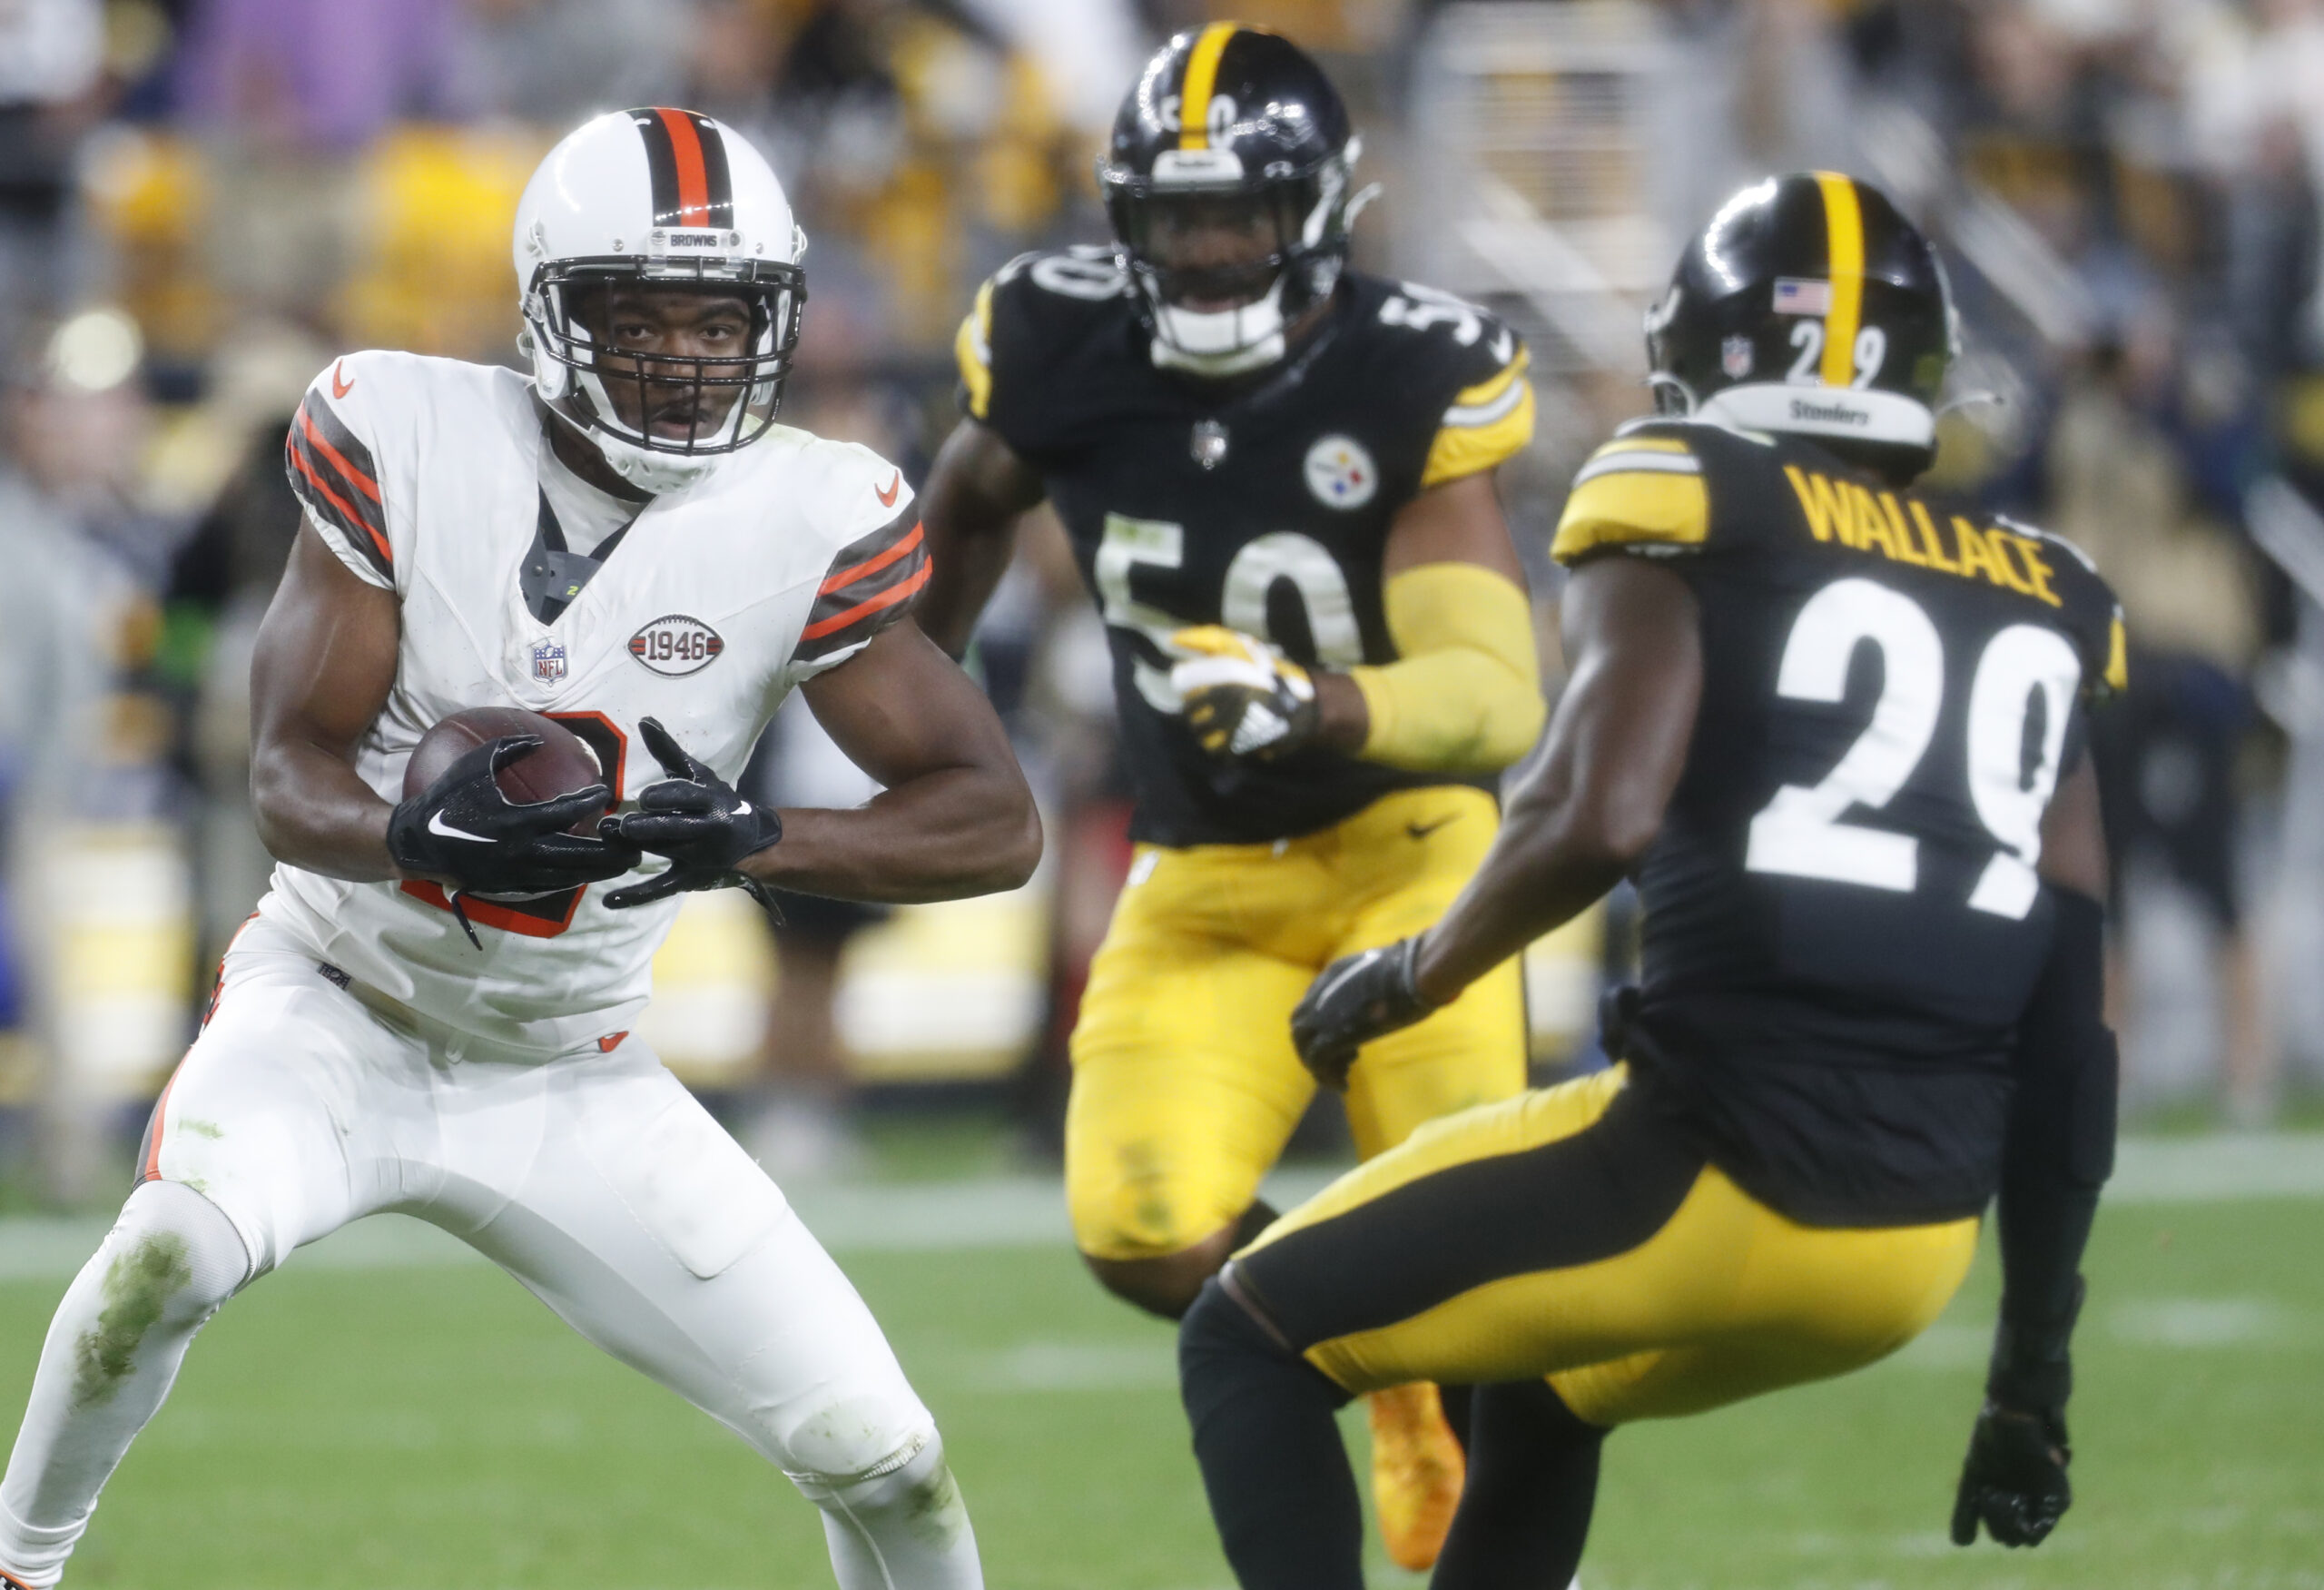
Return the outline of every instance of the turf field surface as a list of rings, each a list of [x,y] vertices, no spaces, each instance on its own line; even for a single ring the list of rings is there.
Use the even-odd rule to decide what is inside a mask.
[[[1610,1442],[1587,1590],[1861,1590],[1869,1586],[2087,1586],[2115,1590],[2324,1590],[2324,1138],[2280,1137],[2131,1145],[2088,1264],[2094,1293],[2080,1341],[2075,1511],[2038,1553],[1956,1552],[1943,1538],[1955,1469],[1975,1404],[1994,1290],[1989,1254],[1953,1310],[1920,1341],[1876,1369],[1691,1421],[1629,1429]],[[815,1513],[725,1431],[584,1345],[512,1283],[424,1227],[373,1220],[316,1247],[232,1303],[196,1345],[174,1397],[118,1474],[66,1585],[211,1590],[755,1590],[829,1585]],[[1231,1583],[1213,1542],[1176,1403],[1169,1331],[1100,1294],[1063,1243],[1056,1189],[1047,1182],[987,1180],[937,1187],[869,1189],[800,1200],[872,1302],[943,1428],[998,1590],[1222,1590]],[[103,1224],[0,1220],[0,1407],[18,1408],[50,1309]],[[1420,1583],[1379,1565],[1375,1585]]]

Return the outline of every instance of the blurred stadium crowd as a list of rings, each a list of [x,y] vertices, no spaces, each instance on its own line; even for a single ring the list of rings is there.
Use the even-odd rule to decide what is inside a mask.
[[[1384,200],[1358,230],[1359,262],[1490,301],[1533,341],[1543,418],[1533,449],[1503,476],[1557,667],[1548,531],[1572,468],[1612,423],[1646,407],[1638,325],[1685,236],[1736,185],[1773,170],[1839,167],[1881,183],[1942,242],[1964,305],[1967,342],[1940,468],[1946,483],[2065,533],[2089,550],[2126,602],[2134,688],[2099,736],[2121,877],[2120,991],[2132,1106],[2263,1124],[2324,1072],[2324,3],[2315,0],[18,0],[0,7],[0,1182],[81,1199],[185,1042],[217,956],[264,884],[246,797],[248,647],[299,521],[279,463],[284,423],[303,386],[336,352],[370,345],[513,360],[508,222],[521,183],[554,137],[596,110],[659,103],[694,105],[758,141],[791,187],[812,241],[805,336],[785,418],[923,469],[954,414],[951,334],[980,279],[1022,249],[1104,237],[1088,172],[1112,109],[1155,38],[1218,15],[1278,26],[1320,54],[1355,107]],[[1025,896],[884,922],[803,909],[773,958],[738,895],[703,896],[660,966],[664,1052],[703,1087],[747,1091],[774,1052],[817,1110],[856,1081],[973,1082],[1036,1113],[1051,1099],[1078,971],[1099,935],[1128,850],[1107,734],[1108,663],[1059,535],[1035,526],[973,660],[1011,722],[1049,814],[1050,857]],[[1531,967],[1538,1055],[1546,1066],[1584,1058],[1597,981],[1621,961],[1620,910]],[[765,762],[807,803],[858,799],[789,714]]]

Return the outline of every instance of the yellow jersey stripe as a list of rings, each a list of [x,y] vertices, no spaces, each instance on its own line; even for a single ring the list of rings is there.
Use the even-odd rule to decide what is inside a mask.
[[[1591,456],[1590,462],[1630,453],[1649,453],[1691,456],[1691,449],[1684,440],[1669,438],[1638,436],[1626,438],[1619,437],[1600,446]]]
[[[993,284],[989,280],[979,288],[972,309],[963,320],[956,335],[953,348],[970,416],[980,420],[988,418],[992,381],[990,345]]]
[[[2126,627],[2119,611],[2110,623],[2109,656],[2102,680],[2109,689],[2118,692],[2128,689]]]
[[[1208,148],[1207,126],[1209,104],[1214,95],[1219,62],[1227,43],[1240,29],[1236,23],[1223,22],[1207,25],[1189,53],[1182,90],[1180,112],[1181,125],[1180,146],[1181,150],[1201,150]]]
[[[1486,406],[1503,394],[1511,384],[1530,369],[1530,351],[1521,346],[1514,357],[1499,370],[1483,381],[1464,389],[1455,394],[1452,408],[1475,408]]]
[[[1710,508],[1706,484],[1699,474],[1625,471],[1602,475],[1580,484],[1569,496],[1551,548],[1552,558],[1567,563],[1600,548],[1640,544],[1680,548],[1699,546],[1708,538]]]
[[[1425,489],[1496,467],[1524,448],[1531,439],[1536,420],[1536,400],[1531,382],[1520,377],[1512,391],[1503,396],[1515,398],[1497,418],[1463,422],[1448,416],[1437,432],[1424,463],[1419,489]]]
[[[1858,198],[1853,180],[1842,174],[1820,172],[1816,174],[1823,200],[1827,235],[1827,269],[1831,298],[1827,316],[1820,373],[1826,386],[1850,387],[1854,377],[1854,351],[1861,316],[1864,262],[1864,232]]]

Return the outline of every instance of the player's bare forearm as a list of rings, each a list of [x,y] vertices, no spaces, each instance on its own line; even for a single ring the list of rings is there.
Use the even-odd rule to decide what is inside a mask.
[[[1017,887],[1029,877],[1040,854],[1041,832],[1032,799],[1000,724],[980,690],[911,623],[885,630],[856,657],[803,686],[817,718],[841,749],[886,789],[865,806],[850,811],[784,810],[783,840],[746,860],[743,869],[762,882],[803,893],[896,903],[962,897]]]
[[[1680,577],[1636,558],[1600,558],[1578,569],[1567,587],[1562,618],[1573,673],[1541,746],[1522,772],[1495,843],[1470,884],[1443,917],[1423,935],[1414,975],[1418,990],[1432,1004],[1443,1003],[1536,938],[1580,914],[1630,871],[1652,843],[1684,767],[1703,684],[1695,598]]]
[[[993,430],[972,419],[963,419],[940,449],[919,503],[931,558],[931,578],[914,612],[924,633],[955,658],[966,652],[978,619],[1012,558],[1018,517],[1041,501],[1046,490],[1040,478]]]
[[[350,760],[355,746],[384,705],[395,676],[400,611],[394,594],[361,581],[340,562],[310,526],[301,526],[281,585],[259,630],[253,657],[251,792],[257,829],[269,852],[280,861],[352,882],[387,880],[401,875],[388,852],[386,835],[391,807],[358,777]]]

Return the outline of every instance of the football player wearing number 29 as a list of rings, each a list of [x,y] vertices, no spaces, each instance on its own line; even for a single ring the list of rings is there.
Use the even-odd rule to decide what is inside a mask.
[[[286,462],[307,514],[253,664],[255,812],[279,870],[228,955],[205,1026],[157,1104],[123,1213],[58,1309],[0,1495],[0,1584],[54,1586],[110,1474],[166,1394],[194,1332],[235,1292],[351,1219],[390,1209],[436,1222],[501,1265],[581,1333],[731,1427],[822,1509],[833,1571],[845,1590],[960,1590],[981,1584],[974,1536],[934,1427],[859,1297],[765,1177],[628,1030],[647,999],[650,962],[685,891],[745,884],[893,902],[961,896],[1019,884],[1036,864],[1040,836],[1027,787],[984,696],[907,617],[928,568],[911,496],[883,459],[774,424],[803,300],[803,240],[773,172],[730,129],[687,111],[655,107],[593,119],[552,150],[520,202],[514,248],[532,374],[379,351],[347,355],[315,380],[291,428]],[[404,765],[431,724],[483,705],[526,709],[564,723],[596,752],[605,785],[526,805],[500,795],[496,770],[538,744],[516,737],[481,744],[399,805]],[[856,812],[758,811],[730,786],[763,726],[793,687],[884,793]],[[566,830],[612,805],[596,836]]]
[[[1683,1416],[1874,1362],[1933,1321],[1967,1271],[1983,1209],[1997,1191],[2004,1295],[1987,1383],[1954,1504],[1953,1538],[2038,1545],[2068,1505],[2066,1409],[2082,1252],[2113,1146],[2115,1052],[2099,1010],[2104,861],[2084,702],[2124,685],[2120,617],[2106,586],[2063,541],[1948,506],[1908,486],[1933,460],[1938,391],[1954,351],[1953,309],[1935,252],[1876,190],[1839,174],[1771,179],[1733,197],[1694,242],[1646,328],[1660,418],[1629,425],[1579,472],[1551,550],[1574,569],[1563,599],[1571,680],[1490,856],[1449,913],[1422,933],[1327,968],[1293,1016],[1302,1060],[1333,1086],[1362,1055],[1632,874],[1644,902],[1643,982],[1609,1002],[1607,1072],[1435,1123],[1294,1210],[1229,1262],[1181,1328],[1182,1388],[1226,1551],[1247,1590],[1356,1590],[1356,1510],[1332,1409],[1369,1387],[1426,1377],[1478,1383],[1466,1488],[1433,1582],[1442,1587],[1568,1585],[1584,1546],[1605,1432],[1630,1420]]]
[[[1496,777],[1532,743],[1544,714],[1530,605],[1495,489],[1494,469],[1530,438],[1535,410],[1522,344],[1483,311],[1446,293],[1346,271],[1359,143],[1340,98],[1317,65],[1279,35],[1224,22],[1179,35],[1154,56],[1121,107],[1100,172],[1117,245],[1021,257],[980,291],[957,341],[966,411],[928,481],[926,519],[936,561],[923,617],[932,638],[959,653],[1009,556],[1017,515],[1046,497],[1056,506],[1108,627],[1125,753],[1136,795],[1135,859],[1072,1032],[1065,1175],[1076,1242],[1103,1285],[1137,1306],[1176,1318],[1228,1253],[1273,1218],[1256,1191],[1315,1091],[1288,1043],[1286,1017],[1311,974],[1339,954],[1393,941],[1439,915],[1477,864],[1497,825]],[[1517,969],[1509,966],[1366,1056],[1348,1086],[1348,1119],[1360,1153],[1376,1154],[1431,1118],[1521,1089],[1526,1047]],[[1395,1561],[1424,1568],[1451,1517],[1463,1461],[1433,1386],[1384,1388],[1370,1400],[1382,1532]]]

